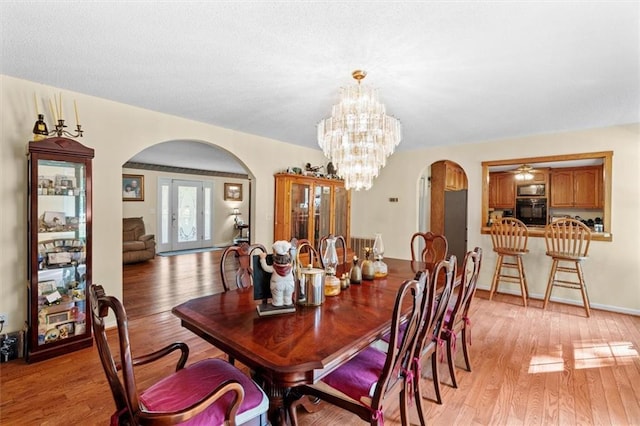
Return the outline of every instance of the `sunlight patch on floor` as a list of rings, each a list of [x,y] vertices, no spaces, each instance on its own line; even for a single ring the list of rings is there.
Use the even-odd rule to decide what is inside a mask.
[[[574,347],[574,360],[576,369],[596,368],[610,366],[631,364],[638,356],[638,352],[631,342],[578,342]]]
[[[633,363],[635,359],[639,357],[638,351],[631,342],[621,342],[583,341],[574,343],[573,352],[573,362],[576,369],[598,368],[619,365],[627,365]],[[547,353],[532,356],[529,366],[528,373],[532,374],[556,372],[560,372],[564,370],[565,362],[561,345],[557,345]]]
[[[558,344],[553,347],[548,353],[535,355],[532,358],[529,367],[528,373],[533,374],[555,372],[564,371],[564,363],[562,345]]]

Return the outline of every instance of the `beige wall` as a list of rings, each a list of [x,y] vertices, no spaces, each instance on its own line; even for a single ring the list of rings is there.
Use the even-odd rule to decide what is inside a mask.
[[[465,169],[468,177],[468,248],[483,247],[484,255],[479,287],[489,289],[495,261],[490,236],[480,234],[481,222],[481,161],[613,150],[612,203],[612,242],[594,241],[591,246],[589,259],[584,265],[589,294],[592,306],[640,314],[640,252],[637,247],[640,240],[640,125],[632,125],[538,136],[448,147],[441,147],[393,154],[370,191],[352,194],[351,233],[355,236],[369,236],[382,231],[387,256],[405,258],[410,257],[408,240],[418,225],[418,180],[431,163],[444,159],[455,161]],[[524,260],[530,291],[533,296],[540,297],[544,295],[551,261],[544,254],[544,239],[532,237],[529,241],[530,252]],[[571,301],[580,301],[579,291],[556,288],[554,296]],[[389,203],[389,197],[399,197],[399,203]]]
[[[352,236],[365,236],[383,232],[387,257],[409,257],[408,238],[417,229],[418,185],[420,177],[432,162],[442,159],[452,159],[465,169],[469,179],[469,247],[481,246],[485,253],[480,285],[487,288],[494,263],[489,236],[480,235],[481,179],[481,161],[568,153],[613,150],[612,242],[595,242],[585,268],[593,305],[640,313],[640,260],[637,248],[640,235],[638,223],[640,186],[638,126],[626,126],[451,147],[432,148],[393,155],[370,191],[354,193],[352,204]],[[121,197],[122,165],[138,152],[152,145],[170,140],[191,139],[222,147],[240,159],[254,180],[252,230],[255,240],[270,246],[273,234],[274,173],[289,166],[326,162],[320,151],[305,148],[88,96],[64,91],[63,97],[69,121],[73,124],[72,101],[76,98],[80,111],[80,119],[86,132],[81,142],[95,149],[93,215],[94,248],[93,281],[103,285],[108,293],[119,298],[122,294],[121,235],[122,202]],[[5,331],[21,329],[26,318],[26,286],[27,164],[25,153],[35,119],[34,96],[48,101],[60,89],[0,75],[0,101],[1,135],[0,142],[3,207],[0,211],[0,266],[3,271],[0,288],[0,312],[8,315]],[[529,244],[532,252],[525,260],[532,295],[542,294],[549,264],[543,253],[543,240],[535,239]],[[574,293],[559,294],[562,298],[575,299]],[[399,197],[399,203],[389,203],[388,197]]]
[[[73,99],[77,100],[81,123],[86,132],[81,142],[96,150],[93,165],[94,190],[93,205],[93,282],[103,285],[108,294],[122,297],[121,220],[123,212],[121,185],[122,165],[141,150],[164,141],[191,139],[221,147],[239,158],[254,180],[253,195],[254,216],[251,220],[255,240],[271,245],[273,233],[273,221],[274,173],[290,166],[302,167],[306,162],[321,163],[326,161],[320,151],[287,144],[266,138],[225,129],[77,93],[62,91],[65,116],[72,126],[76,123],[73,117]],[[3,272],[0,287],[0,312],[8,315],[5,331],[14,331],[22,328],[26,317],[27,296],[26,287],[27,166],[26,149],[36,117],[34,97],[48,101],[61,92],[60,89],[6,76],[0,74],[1,158],[1,180],[0,185],[5,202],[0,211],[0,225],[4,231],[0,235],[0,267]],[[46,121],[51,125],[52,121],[47,114]]]

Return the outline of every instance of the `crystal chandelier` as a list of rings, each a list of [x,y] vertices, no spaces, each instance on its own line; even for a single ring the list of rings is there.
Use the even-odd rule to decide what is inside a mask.
[[[340,102],[332,107],[331,117],[321,120],[318,125],[318,142],[325,155],[336,166],[338,173],[345,181],[345,189],[366,190],[371,188],[373,179],[378,176],[379,170],[386,165],[386,160],[393,152],[401,140],[401,126],[399,120],[386,114],[385,106],[379,102],[377,90],[360,84],[367,72],[357,70],[352,73],[353,78],[359,83],[355,86],[341,88]]]

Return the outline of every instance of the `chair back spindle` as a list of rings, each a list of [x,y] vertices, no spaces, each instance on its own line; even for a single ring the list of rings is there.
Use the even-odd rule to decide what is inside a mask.
[[[591,232],[589,228],[580,221],[573,219],[559,219],[549,224],[545,229],[545,240],[547,252],[552,253],[562,253],[569,256],[587,257],[591,238]]]

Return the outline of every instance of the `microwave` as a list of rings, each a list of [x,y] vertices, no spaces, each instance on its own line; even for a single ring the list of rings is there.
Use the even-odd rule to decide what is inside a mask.
[[[522,196],[546,196],[546,189],[545,184],[522,184],[517,186],[517,196],[521,197]]]

